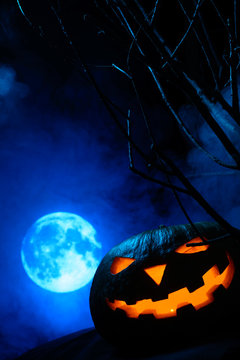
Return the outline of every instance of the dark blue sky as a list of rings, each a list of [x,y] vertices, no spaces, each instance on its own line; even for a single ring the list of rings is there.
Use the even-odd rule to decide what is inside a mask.
[[[20,252],[22,240],[27,230],[38,218],[51,212],[66,211],[75,213],[83,217],[95,227],[98,239],[103,245],[103,255],[114,245],[135,234],[162,224],[186,223],[185,219],[171,193],[148,182],[131,173],[128,168],[128,150],[126,141],[110,118],[93,88],[82,74],[77,71],[77,66],[68,64],[30,28],[15,6],[8,6],[3,3],[0,7],[0,44],[1,48],[0,69],[0,175],[0,211],[1,217],[0,240],[0,359],[9,359],[41,343],[93,325],[88,304],[90,285],[73,293],[55,294],[41,289],[26,276],[21,263]],[[206,162],[205,158],[183,142],[182,137],[159,105],[148,103],[148,107],[154,121],[161,117],[165,124],[159,131],[159,140],[169,148],[178,141],[182,149],[181,156],[173,155],[214,207],[235,226],[239,225],[240,205],[238,193],[240,177]],[[94,74],[101,85],[125,110],[134,99],[127,80],[122,80],[116,72],[108,68],[93,68]],[[195,126],[199,136],[210,148],[225,159],[225,154],[210,133],[208,127]],[[183,198],[194,221],[210,219],[200,208],[187,198]],[[137,140],[146,146],[145,133],[142,127],[134,126]],[[186,118],[194,118],[192,124],[197,124],[196,116],[190,106],[181,110]],[[97,54],[94,62],[104,64],[105,59]],[[105,56],[114,56],[109,49],[104,48]],[[227,131],[236,136],[236,128],[229,127]],[[91,62],[94,58],[91,49],[89,57]],[[207,173],[216,173],[208,178]],[[135,117],[139,114],[136,108]]]

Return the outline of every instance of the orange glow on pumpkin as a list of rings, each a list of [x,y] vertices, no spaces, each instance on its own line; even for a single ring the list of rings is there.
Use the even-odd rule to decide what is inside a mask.
[[[229,264],[224,271],[220,274],[217,266],[215,265],[203,275],[204,285],[190,293],[186,286],[185,287],[169,294],[167,299],[152,301],[152,299],[145,299],[137,301],[136,304],[128,305],[125,301],[115,300],[111,302],[106,298],[107,305],[114,311],[118,308],[124,310],[127,316],[131,318],[137,318],[141,314],[153,314],[158,319],[172,317],[177,315],[177,309],[189,304],[192,304],[196,310],[197,310],[209,304],[214,301],[213,293],[221,284],[227,289],[231,283],[235,271],[233,262],[229,254],[226,254],[229,260]]]
[[[115,257],[115,259],[114,259],[110,269],[111,274],[115,275],[116,274],[117,274],[128,267],[131,263],[135,261],[136,260],[131,258],[125,257]]]
[[[185,246],[188,244],[199,243],[203,243],[203,240],[199,237],[197,237],[182,245],[175,250],[176,253],[185,254],[191,254],[200,252],[205,251],[209,248],[209,245],[191,246],[193,247]]]

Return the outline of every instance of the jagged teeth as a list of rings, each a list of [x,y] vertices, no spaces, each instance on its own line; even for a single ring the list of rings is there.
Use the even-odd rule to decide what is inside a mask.
[[[203,286],[204,286],[204,282],[202,277],[199,277],[198,279],[191,282],[188,282],[187,288],[190,293],[194,292],[194,291]]]

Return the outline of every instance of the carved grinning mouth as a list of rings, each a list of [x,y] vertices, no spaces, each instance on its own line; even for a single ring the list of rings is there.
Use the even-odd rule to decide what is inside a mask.
[[[127,317],[132,318],[137,318],[141,315],[147,314],[151,314],[158,319],[172,317],[177,315],[177,310],[180,308],[190,304],[197,310],[208,305],[214,301],[214,296],[213,294],[217,288],[221,285],[226,289],[230,286],[234,275],[234,265],[229,253],[227,256],[229,263],[225,270],[220,274],[218,267],[215,265],[202,276],[204,285],[192,292],[191,292],[185,287],[169,294],[167,299],[155,301],[151,299],[145,299],[137,301],[135,304],[129,305],[124,301],[120,300],[115,300],[112,302],[106,299],[107,304],[112,310],[121,309],[126,313]]]

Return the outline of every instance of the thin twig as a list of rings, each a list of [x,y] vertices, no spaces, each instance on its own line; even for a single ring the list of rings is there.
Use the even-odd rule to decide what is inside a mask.
[[[150,122],[142,103],[141,98],[140,100],[140,95],[133,77],[132,75],[131,81],[137,100],[138,103],[142,114],[147,131],[152,144],[152,149],[153,147],[156,151],[155,152],[157,156],[157,158],[163,168],[165,168],[163,162],[156,149],[158,148],[157,142],[154,135],[152,130],[151,129]],[[164,173],[170,175],[175,175],[172,173],[170,173],[170,171],[165,170]],[[130,64],[128,62],[128,68],[130,68]]]
[[[28,17],[23,9],[22,5],[20,0],[16,0],[17,4],[18,7],[20,11],[30,27],[35,31],[37,31],[41,37],[45,39],[48,43],[50,46],[50,43],[47,38],[45,33],[40,25],[37,26],[33,24],[29,17]]]
[[[135,14],[130,8],[126,6],[125,2],[121,1],[121,2],[125,4],[125,11],[127,11],[132,18],[139,30],[134,34],[134,33],[128,21],[128,25],[131,29],[130,33],[134,41],[137,42],[136,46],[139,46],[139,42],[138,44],[137,39],[136,33],[138,33],[140,29],[141,29],[143,33],[150,42],[154,47],[161,59],[163,55],[162,49],[158,46],[157,40],[159,43],[159,39],[161,39],[160,35],[158,33],[155,28],[150,27],[147,14],[144,11],[144,19],[146,19],[146,23],[141,23],[141,21],[137,18]],[[162,45],[161,43],[161,47],[164,43],[164,50],[169,54],[167,55],[172,55],[170,50],[166,45],[164,41]],[[140,54],[144,53],[142,49],[139,50]],[[153,37],[152,34],[156,34]],[[126,16],[125,19],[126,21]]]
[[[162,162],[160,160],[160,164],[156,163],[149,159],[149,158],[133,140],[132,138],[131,141],[132,145],[136,151],[148,166],[150,166],[155,169],[162,172],[162,173],[170,175],[174,175],[174,174],[170,172]],[[126,115],[122,109],[116,104],[113,101],[106,97],[106,101],[122,116],[128,123],[129,119],[129,109],[128,111],[128,115]],[[118,127],[119,126],[122,126],[119,121]],[[122,129],[123,130],[124,130],[123,126]]]
[[[189,24],[187,29],[181,39],[178,44],[175,48],[171,55],[171,56],[173,59],[177,52],[180,48],[184,41],[187,37],[194,24],[195,20],[199,10],[200,6],[205,1],[203,0],[198,0],[198,1],[193,14],[192,19]]]
[[[208,32],[205,26],[203,18],[200,11],[199,11],[197,15],[198,15],[200,21],[199,22],[201,27],[210,51],[218,66],[220,69],[221,65],[220,62],[216,53],[213,45]],[[196,0],[193,1],[196,3]]]
[[[228,31],[228,27],[227,24],[219,10],[219,9],[216,5],[214,1],[215,0],[210,0],[210,1],[218,16],[224,27],[228,34],[229,29]]]
[[[17,4],[22,14],[28,23],[32,28],[34,28],[33,23],[31,21],[26,15],[21,4],[20,0],[16,0],[17,2]]]
[[[196,17],[197,14],[200,7],[203,3],[206,0],[198,0],[198,2],[196,6],[193,14],[192,19],[189,24],[187,29],[183,35],[181,39],[175,48],[171,53],[168,51],[170,58],[174,59],[175,56],[177,52],[178,51],[190,32],[191,29],[195,21]],[[137,0],[134,0],[134,1],[138,8],[141,12],[147,24],[150,25],[150,23],[147,15],[143,8]],[[169,63],[169,58],[168,61],[164,62],[163,66],[162,64],[162,68],[163,70],[168,63]],[[156,32],[156,29],[153,30]]]
[[[141,46],[140,48],[136,39],[135,40],[135,35],[130,25],[122,11],[120,7],[117,7],[118,10],[130,34],[134,40],[136,45],[137,46],[139,51],[142,56],[145,56],[143,50],[142,52]]]
[[[202,246],[207,244],[211,244],[221,241],[226,240],[232,237],[232,234],[226,233],[228,234],[225,234],[221,236],[211,239],[204,240],[206,241],[204,242],[199,242],[188,244],[185,245],[188,247]]]
[[[182,202],[179,195],[175,189],[173,188],[172,190],[176,200],[180,208],[187,220],[191,226],[199,236],[204,244],[205,242],[206,244],[206,240],[199,231],[193,222],[185,207]],[[169,184],[172,185],[172,184],[171,180],[169,176],[166,176]]]
[[[187,195],[190,195],[189,191],[186,189],[179,187],[180,186],[171,185],[165,182],[158,179],[156,179],[150,176],[135,168],[133,162],[131,166],[129,165],[130,170],[144,179],[162,186],[170,189],[174,189],[178,192],[183,193]],[[131,142],[130,143],[131,145]]]
[[[112,64],[112,67],[116,69],[122,73],[126,76],[131,80],[132,79],[131,76],[132,75],[130,75],[125,71],[116,65],[114,64]]]
[[[153,23],[156,13],[159,2],[159,0],[156,0],[155,3],[154,7],[152,11],[152,16],[150,21],[150,25],[153,25]]]
[[[178,192],[184,193],[189,195],[188,191],[187,190],[171,184],[169,183],[164,182],[160,180],[153,178],[139,170],[135,168],[133,158],[133,154],[132,145],[133,143],[131,139],[132,139],[130,131],[130,115],[127,120],[127,127],[128,145],[129,165],[130,170],[141,177],[147,180],[155,183],[164,187],[166,187]]]
[[[213,64],[212,64],[209,56],[206,49],[204,44],[201,38],[200,39],[200,35],[196,29],[195,24],[192,25],[194,25],[193,29],[196,37],[200,45],[200,47],[204,55],[209,68],[213,78],[215,85],[217,89],[219,88],[218,79],[218,77],[215,72]],[[186,11],[181,1],[179,0],[177,0],[183,12],[189,23],[190,25],[191,20]]]
[[[130,168],[133,168],[133,163],[132,148],[130,140],[129,140],[128,141],[128,148],[129,160],[129,164]],[[130,139],[130,108],[128,111],[128,118],[126,119],[127,123],[127,130],[128,138]]]
[[[237,43],[238,40],[238,24],[239,8],[239,2],[238,0],[234,0],[234,16],[233,14],[234,20],[234,36]]]

